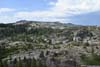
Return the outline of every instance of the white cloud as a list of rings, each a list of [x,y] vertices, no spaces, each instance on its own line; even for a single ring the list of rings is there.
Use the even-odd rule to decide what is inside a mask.
[[[10,12],[15,11],[15,9],[7,8],[0,8],[0,13]]]
[[[67,19],[68,22],[68,19],[67,18],[65,19],[65,17],[67,17],[71,16],[77,14],[87,13],[90,12],[99,11],[100,9],[100,0],[57,0],[57,2],[53,2],[47,3],[53,7],[48,8],[50,9],[49,10],[39,11],[30,11],[32,12],[24,11],[20,11],[16,13],[15,12],[14,18],[23,19],[35,20],[50,21],[57,21],[66,22]],[[0,8],[0,13],[5,12],[14,11],[14,9],[4,8]],[[64,18],[62,18],[63,16]]]
[[[49,2],[49,6],[50,5],[54,6],[55,4],[55,2]]]
[[[16,21],[20,19],[17,18],[12,16],[7,15],[9,16],[1,16],[0,14],[0,23],[11,23]]]
[[[52,19],[52,18],[56,20],[60,20],[56,18],[59,17],[64,17],[69,16],[74,14],[78,14],[90,12],[96,11],[100,10],[100,0],[59,0],[56,2],[50,2],[49,4],[54,6],[47,11],[40,11],[26,12],[22,11],[24,12],[19,12],[14,16],[21,18],[40,18],[41,20],[45,18],[49,18],[46,20]]]
[[[66,12],[71,13],[73,14],[74,12],[74,14],[81,13],[85,13],[95,11],[100,10],[100,0],[58,0],[56,4],[55,2],[55,8],[54,6],[53,10],[60,11],[64,13],[68,13]]]
[[[49,10],[51,11],[39,11],[27,12],[20,12],[16,13],[16,15],[14,16],[19,17],[41,17],[39,18],[46,17],[60,17],[64,16],[64,13],[61,13],[53,11]]]
[[[62,15],[58,14],[57,16],[57,13],[53,13],[49,11],[44,12],[46,11],[40,12],[41,11],[38,11],[34,12],[18,12],[17,15],[16,13],[14,17],[21,19],[31,20],[42,21],[59,21],[64,22],[66,20],[62,18],[58,18],[60,17],[63,17],[65,15],[60,14]]]

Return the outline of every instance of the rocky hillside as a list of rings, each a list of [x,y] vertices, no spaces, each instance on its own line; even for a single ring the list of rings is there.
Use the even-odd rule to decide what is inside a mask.
[[[48,67],[79,67],[83,65],[100,65],[100,28],[99,26],[87,26],[77,25],[69,23],[64,24],[59,22],[49,22],[31,21],[22,20],[20,21],[15,22],[17,23],[4,24],[0,24],[0,65],[2,65],[2,62],[5,62],[5,60],[7,64],[11,65],[13,64],[7,63],[13,61],[17,60],[16,61],[17,64],[17,61],[20,62],[19,60],[23,60],[22,61],[26,58],[27,60],[35,58],[34,59],[38,62],[37,60],[41,61],[40,65],[41,64],[45,65],[44,64]],[[24,66],[21,67],[25,67],[25,64]],[[17,66],[12,66],[15,67]],[[0,66],[2,67],[4,66]],[[17,67],[19,67],[18,65]],[[38,65],[37,67],[39,67]],[[20,59],[19,58],[20,56]],[[9,60],[10,58],[10,61]]]

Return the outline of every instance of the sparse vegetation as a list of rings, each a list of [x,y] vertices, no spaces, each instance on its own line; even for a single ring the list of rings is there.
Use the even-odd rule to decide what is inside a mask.
[[[68,59],[70,61],[71,59],[70,65],[73,65],[72,61],[73,62],[77,63],[76,65],[80,64],[81,63],[87,65],[100,65],[100,55],[99,57],[100,51],[99,47],[100,45],[100,29],[95,26],[84,26],[71,24],[65,24],[54,22],[50,23],[46,22],[42,23],[34,21],[24,21],[26,23],[21,23],[22,21],[19,21],[19,23],[5,24],[0,24],[0,67],[11,67],[10,65],[14,65],[12,67],[47,67],[51,65],[53,65],[59,67],[65,67],[59,65],[63,65],[67,66],[69,62],[68,63]],[[10,55],[12,57],[12,61],[10,58],[9,60],[7,59]],[[25,56],[27,56],[23,58],[25,59],[22,59],[24,55]],[[21,58],[18,58],[19,57]],[[26,58],[27,57],[29,58]],[[36,58],[38,59],[35,59]]]

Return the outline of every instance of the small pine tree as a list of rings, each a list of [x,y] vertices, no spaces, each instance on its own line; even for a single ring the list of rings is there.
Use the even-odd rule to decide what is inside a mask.
[[[41,58],[44,58],[44,52],[42,50],[39,57]]]
[[[4,67],[8,67],[8,63],[7,60],[6,61],[5,59],[3,63]]]
[[[1,60],[0,63],[0,67],[3,67],[3,64]]]
[[[22,67],[22,61],[20,57],[19,58],[19,59],[17,67]]]
[[[32,67],[37,67],[37,62],[35,58],[33,58],[32,61]]]

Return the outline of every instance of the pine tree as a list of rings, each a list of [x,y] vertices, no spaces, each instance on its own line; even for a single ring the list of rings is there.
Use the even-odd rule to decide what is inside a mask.
[[[18,66],[17,65],[17,61],[16,57],[13,61],[14,67]]]
[[[19,58],[19,59],[17,67],[22,67],[22,61],[20,57]]]
[[[0,63],[0,67],[3,67],[3,64],[1,60]]]
[[[37,62],[35,58],[33,58],[32,61],[32,67],[37,67]]]
[[[6,61],[5,59],[3,63],[4,67],[8,67],[8,63],[7,60]]]

